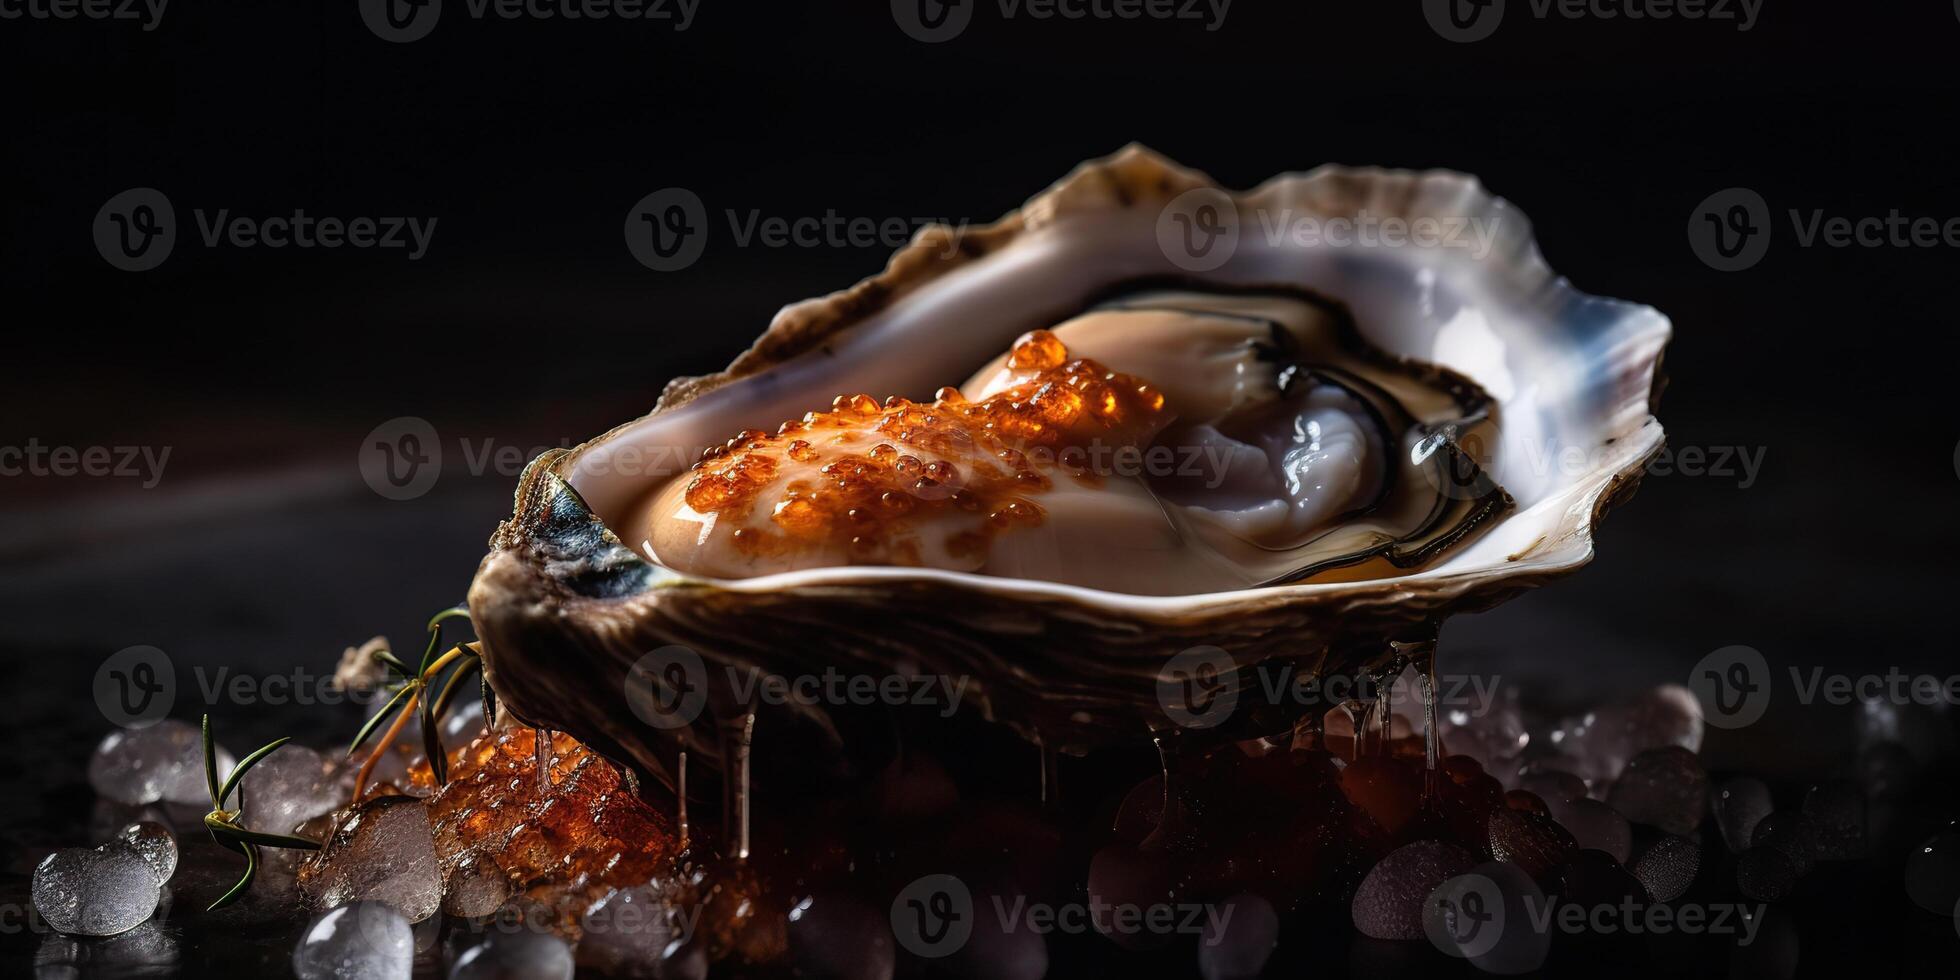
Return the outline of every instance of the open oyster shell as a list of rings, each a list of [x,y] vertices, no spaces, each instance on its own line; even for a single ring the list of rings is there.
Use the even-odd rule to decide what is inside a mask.
[[[753,346],[720,374],[674,381],[649,416],[531,463],[468,595],[489,678],[505,705],[530,723],[568,731],[601,750],[665,775],[678,748],[714,766],[722,751],[716,731],[744,711],[730,672],[949,675],[969,680],[965,706],[1050,747],[1070,752],[1137,740],[1165,721],[1159,682],[1171,657],[1197,646],[1222,648],[1240,670],[1281,662],[1301,672],[1358,672],[1394,659],[1395,641],[1425,638],[1450,613],[1483,609],[1589,561],[1594,520],[1632,491],[1663,433],[1650,411],[1670,325],[1653,308],[1579,294],[1543,263],[1523,215],[1464,175],[1326,167],[1235,195],[1147,150],[1134,146],[1079,169],[996,224],[963,232],[927,227],[878,274],[844,291],[784,308]],[[1122,285],[1169,281],[1205,289],[1302,289],[1342,304],[1373,347],[1469,376],[1491,397],[1499,422],[1472,452],[1515,505],[1477,537],[1420,571],[1367,581],[1290,584],[1198,595],[1136,596],[1047,582],[905,567],[828,567],[730,581],[690,578],[650,562],[613,532],[651,480],[685,471],[697,448],[825,406],[840,392],[927,394],[999,354],[1020,333],[1067,319]],[[649,724],[627,694],[648,671],[684,669],[675,693],[699,694],[678,725]],[[758,719],[762,739],[787,726],[832,741],[839,731],[825,706],[789,704]],[[1282,705],[1242,704],[1227,728],[1240,734],[1282,731],[1292,720]],[[1427,229],[1442,242],[1396,245],[1353,232],[1363,227]],[[824,753],[803,742],[798,763],[814,774]],[[1193,220],[1211,237],[1193,249]]]

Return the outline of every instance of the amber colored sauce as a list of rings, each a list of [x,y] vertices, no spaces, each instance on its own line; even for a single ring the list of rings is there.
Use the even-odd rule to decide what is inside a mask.
[[[985,516],[975,530],[957,533],[946,544],[953,555],[984,554],[992,535],[1012,527],[1040,525],[1046,514],[1033,497],[1051,488],[1050,478],[1027,455],[1035,447],[1056,452],[1102,439],[1129,443],[1154,428],[1164,407],[1164,397],[1145,380],[1110,370],[1093,359],[1069,359],[1065,345],[1048,330],[1035,330],[1018,339],[1007,358],[1010,369],[1033,376],[985,398],[968,402],[956,388],[942,388],[930,404],[891,396],[882,405],[866,394],[840,395],[829,410],[784,423],[774,435],[751,429],[704,453],[685,490],[685,502],[696,512],[740,519],[764,502],[772,508],[767,526],[745,525],[734,533],[736,547],[751,555],[783,554],[814,545],[844,545],[855,562],[918,565],[917,541],[908,526],[924,516],[958,510]],[[779,499],[760,500],[787,460],[810,467],[819,478],[793,480]]]

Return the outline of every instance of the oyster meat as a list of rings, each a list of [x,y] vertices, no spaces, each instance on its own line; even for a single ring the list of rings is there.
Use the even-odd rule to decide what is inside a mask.
[[[1432,367],[1395,360],[1366,345],[1337,308],[1304,293],[1220,291],[1138,290],[1049,328],[1031,331],[956,388],[942,388],[930,402],[841,393],[828,411],[810,412],[769,432],[751,429],[708,451],[692,473],[655,486],[636,522],[646,558],[686,574],[726,579],[848,564],[924,566],[1143,594],[1196,594],[1284,581],[1374,577],[1421,566],[1507,508],[1509,501],[1458,448],[1458,434],[1489,420],[1490,401],[1471,381]]]

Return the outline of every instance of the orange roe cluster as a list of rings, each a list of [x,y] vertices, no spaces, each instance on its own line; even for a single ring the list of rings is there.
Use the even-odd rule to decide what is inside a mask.
[[[745,519],[759,503],[771,507],[769,528],[741,527],[734,532],[735,545],[751,555],[785,554],[813,544],[844,545],[853,561],[869,564],[921,564],[910,520],[955,509],[985,516],[979,531],[956,534],[947,544],[954,555],[983,553],[993,534],[1011,527],[1040,525],[1046,514],[1032,498],[1053,486],[1029,454],[1039,449],[1053,456],[1099,439],[1126,444],[1152,428],[1164,407],[1163,395],[1143,379],[1112,371],[1093,359],[1070,359],[1064,342],[1045,329],[1019,337],[1006,359],[1009,369],[1032,376],[983,399],[968,402],[955,387],[940,388],[934,401],[924,404],[893,395],[881,404],[867,394],[838,395],[830,410],[783,423],[775,434],[750,429],[704,452],[685,491],[686,504],[698,513]],[[778,500],[761,501],[761,493],[775,481],[786,460],[815,468],[816,478],[792,480]]]
[[[443,879],[453,888],[457,871],[501,874],[515,891],[558,912],[556,926],[569,934],[577,927],[577,914],[615,887],[632,887],[669,872],[680,843],[672,821],[640,799],[614,766],[566,733],[551,734],[550,789],[540,786],[535,729],[516,725],[486,732],[455,754],[449,781],[428,802]]]

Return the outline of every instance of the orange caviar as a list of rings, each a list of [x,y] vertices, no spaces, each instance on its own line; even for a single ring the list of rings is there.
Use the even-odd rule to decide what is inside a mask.
[[[812,545],[843,545],[859,563],[919,564],[918,544],[908,525],[923,516],[958,510],[981,516],[976,530],[958,533],[946,543],[954,554],[982,554],[993,534],[1010,527],[1040,525],[1046,512],[1031,498],[1051,488],[1050,479],[1029,455],[1038,449],[1049,455],[1102,440],[1126,445],[1155,431],[1164,407],[1163,395],[1142,379],[1110,370],[1092,359],[1069,359],[1065,344],[1050,331],[1035,330],[1018,338],[1006,360],[1010,369],[1025,378],[983,399],[968,402],[956,388],[941,388],[929,404],[892,396],[881,404],[867,394],[839,395],[830,410],[783,423],[775,434],[751,429],[704,453],[685,489],[685,503],[696,512],[740,519],[767,505],[768,523],[750,522],[734,532],[735,544],[749,554],[781,553]],[[760,499],[792,463],[798,471],[774,499]]]

